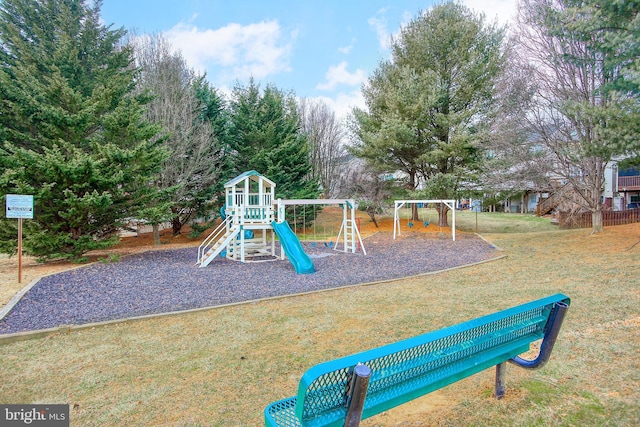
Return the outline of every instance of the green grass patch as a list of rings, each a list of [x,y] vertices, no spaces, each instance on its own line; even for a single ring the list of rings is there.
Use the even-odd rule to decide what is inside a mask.
[[[497,213],[481,212],[477,213],[468,211],[456,211],[456,226],[461,230],[471,232],[476,232],[476,214],[477,216],[477,230],[479,234],[494,233],[521,233],[544,232],[558,231],[558,226],[553,224],[549,218],[543,218],[530,214],[506,213]]]
[[[103,263],[108,264],[108,263],[112,263],[120,261],[121,257],[121,255],[119,254],[113,253],[111,254],[110,254],[106,257],[99,258],[98,260]]]
[[[506,213],[474,212],[467,210],[455,211],[456,229],[468,232],[477,232],[481,234],[492,233],[520,233],[543,232],[558,231],[558,226],[552,223],[549,218],[538,217],[532,214]],[[421,226],[426,221],[432,224],[437,224],[438,219],[438,215],[436,210],[432,208],[418,208],[419,218],[419,222],[417,226]],[[407,219],[412,215],[410,209],[400,209],[400,218]],[[453,212],[449,210],[448,215],[448,224],[452,226]]]

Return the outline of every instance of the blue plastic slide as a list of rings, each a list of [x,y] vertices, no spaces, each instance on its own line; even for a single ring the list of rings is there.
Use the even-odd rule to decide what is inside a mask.
[[[301,274],[308,274],[313,273],[316,271],[311,259],[304,250],[299,240],[286,221],[278,223],[274,220],[271,224],[279,239],[286,255],[295,269],[296,273]]]

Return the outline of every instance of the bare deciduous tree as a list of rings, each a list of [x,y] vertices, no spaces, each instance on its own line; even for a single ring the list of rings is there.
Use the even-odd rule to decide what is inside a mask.
[[[605,168],[612,158],[625,152],[625,146],[610,133],[620,111],[626,110],[619,103],[629,96],[615,90],[625,78],[624,67],[638,58],[627,54],[637,47],[637,29],[633,30],[634,15],[622,9],[607,14],[607,6],[594,1],[552,0],[521,0],[517,31],[519,56],[534,90],[531,104],[525,117],[532,134],[553,158],[553,171],[572,188],[573,202],[592,213],[592,232],[602,232],[602,196]],[[610,40],[623,40],[615,45]]]
[[[356,199],[360,210],[366,211],[376,228],[378,228],[376,215],[386,214],[386,206],[385,202],[391,195],[391,181],[385,181],[381,178],[384,174],[370,167],[364,160],[356,159],[352,159],[352,161],[342,164],[338,187],[342,193]]]
[[[517,66],[518,60],[516,53],[517,48],[512,39],[505,44],[505,57],[508,65],[504,67],[502,74],[496,83],[496,111],[490,123],[490,137],[487,143],[488,153],[483,172],[471,185],[470,191],[476,186],[486,191],[493,191],[503,193],[517,193],[527,190],[546,188],[551,170],[551,163],[549,153],[541,148],[535,134],[527,124],[526,116],[532,95],[530,76],[524,68]]]
[[[310,159],[312,166],[312,177],[319,181],[326,197],[335,197],[337,188],[338,161],[346,154],[343,144],[345,133],[344,128],[328,105],[322,101],[304,98],[299,101],[299,112],[302,130],[307,136],[307,140],[310,146]]]
[[[163,126],[166,133],[162,136],[165,149],[170,153],[169,158],[165,161],[159,178],[155,185],[163,189],[171,189],[170,211],[164,217],[171,220],[174,234],[178,234],[182,226],[194,216],[203,202],[207,200],[213,186],[220,177],[222,150],[211,123],[201,118],[202,103],[196,96],[195,84],[199,77],[193,70],[189,68],[181,54],[173,51],[169,43],[160,35],[140,37],[134,40],[137,64],[141,69],[140,90],[149,92],[153,97],[146,112],[147,119]],[[155,224],[162,215],[158,213]]]

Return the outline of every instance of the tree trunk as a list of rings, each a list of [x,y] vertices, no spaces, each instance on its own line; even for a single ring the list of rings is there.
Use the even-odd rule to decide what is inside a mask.
[[[409,172],[409,182],[407,188],[411,191],[415,191],[417,183],[416,182],[416,175],[417,175],[416,171],[413,170]],[[412,203],[411,206],[411,221],[419,221],[418,207],[416,203]]]
[[[176,236],[180,234],[182,225],[183,225],[178,215],[172,219],[172,223],[173,235]]]
[[[592,234],[597,233],[603,232],[604,231],[603,226],[602,215],[602,211],[600,210],[594,210],[591,212],[592,220]]]
[[[411,205],[412,213],[411,220],[414,221],[419,221],[418,207],[416,203],[412,203]]]
[[[370,206],[367,208],[367,212],[370,218],[374,224],[376,228],[379,228],[379,226],[375,217],[375,208],[376,207]]]
[[[158,246],[161,244],[160,239],[160,235],[159,224],[154,224],[152,225],[153,233],[153,241],[154,246]]]
[[[443,203],[439,203],[437,208],[438,212],[438,222],[440,227],[449,227],[448,222],[448,215],[449,207]]]

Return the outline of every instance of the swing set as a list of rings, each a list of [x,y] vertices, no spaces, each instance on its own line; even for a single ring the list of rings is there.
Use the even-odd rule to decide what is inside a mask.
[[[400,210],[404,205],[420,204],[427,205],[431,203],[435,204],[446,205],[452,212],[452,240],[455,241],[456,234],[455,229],[455,200],[443,200],[396,200],[394,208],[394,231],[393,238],[396,239],[396,235],[401,235],[400,220]],[[425,227],[429,225],[428,219],[424,221]],[[413,222],[409,222],[409,228],[413,226]],[[440,231],[441,235],[442,231]]]
[[[313,206],[314,218],[317,207],[321,205],[336,205],[342,207],[343,211],[343,216],[340,229],[334,244],[332,241],[324,244],[328,247],[333,247],[334,250],[340,250],[339,247],[342,246],[342,251],[347,252],[356,253],[358,249],[362,249],[363,254],[366,255],[366,250],[364,246],[358,229],[355,215],[356,211],[354,200],[342,199],[277,199],[276,203],[277,207],[277,222],[283,222],[286,218],[286,210],[287,206],[293,206],[293,225],[294,233],[297,234],[297,228],[301,225],[303,232],[306,233],[307,225],[307,206]],[[302,223],[300,224],[296,209],[296,205],[304,206],[302,213]],[[316,222],[315,217],[312,224],[314,241],[317,235]],[[327,237],[326,225],[323,225],[323,240]]]

